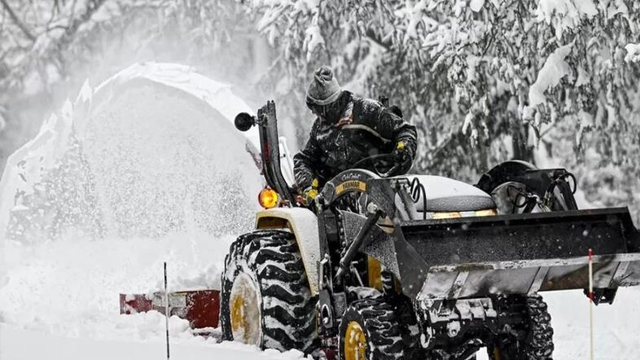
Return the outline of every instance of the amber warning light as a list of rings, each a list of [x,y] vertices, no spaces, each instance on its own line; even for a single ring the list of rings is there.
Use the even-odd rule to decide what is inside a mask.
[[[279,200],[277,192],[272,189],[267,187],[260,192],[258,197],[259,203],[263,208],[268,209],[273,208],[277,206]]]

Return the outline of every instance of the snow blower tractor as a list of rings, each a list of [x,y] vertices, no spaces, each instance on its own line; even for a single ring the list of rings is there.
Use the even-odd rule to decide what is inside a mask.
[[[483,346],[492,360],[551,360],[554,346],[550,315],[539,292],[588,288],[591,277],[595,303],[612,303],[618,287],[640,285],[640,233],[635,228],[627,208],[578,210],[574,199],[575,177],[564,169],[539,169],[522,161],[508,161],[485,173],[475,186],[443,177],[422,175],[401,176],[362,169],[347,170],[326,183],[311,209],[300,205],[282,170],[275,105],[270,101],[253,116],[242,112],[235,119],[237,129],[244,131],[258,126],[261,144],[260,165],[267,185],[258,198],[265,209],[257,214],[256,230],[240,236],[230,247],[222,277],[221,302],[221,323],[223,338],[280,350],[296,349],[320,358],[349,360],[426,359],[436,360],[473,359]],[[588,252],[594,251],[592,277],[588,273]]]

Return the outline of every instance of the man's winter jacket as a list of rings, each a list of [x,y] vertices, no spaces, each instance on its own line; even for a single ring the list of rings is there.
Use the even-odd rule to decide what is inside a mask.
[[[404,150],[411,160],[405,169],[401,169],[404,174],[408,171],[415,156],[417,144],[417,136],[415,127],[389,111],[376,101],[358,98],[344,90],[345,102],[340,117],[336,122],[317,117],[312,127],[309,140],[303,150],[294,156],[294,169],[296,182],[299,189],[304,189],[311,186],[313,179],[317,178],[321,186],[336,175],[343,171],[351,168],[359,161],[372,155],[392,153],[400,141],[404,142]]]

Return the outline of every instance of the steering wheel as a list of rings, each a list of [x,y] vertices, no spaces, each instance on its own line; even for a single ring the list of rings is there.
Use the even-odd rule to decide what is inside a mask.
[[[394,154],[377,154],[361,159],[351,166],[351,168],[356,168],[363,167],[363,165],[367,164],[371,165],[366,169],[373,171],[377,175],[384,178],[399,175],[401,175],[401,169],[411,161],[409,157],[402,162],[399,162],[398,156]],[[385,172],[378,167],[383,166],[388,167],[390,163],[394,165]]]

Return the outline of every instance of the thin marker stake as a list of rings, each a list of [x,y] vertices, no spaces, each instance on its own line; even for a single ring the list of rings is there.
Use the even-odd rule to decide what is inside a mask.
[[[166,342],[167,360],[171,359],[170,358],[170,353],[169,332],[169,317],[170,315],[169,308],[170,310],[168,293],[167,278],[167,264],[168,263],[164,262],[164,287],[165,309],[165,314],[166,336]]]
[[[594,301],[593,282],[593,250],[589,248],[588,253],[589,283],[589,309],[590,343],[590,360],[594,360],[594,345],[593,314],[593,305]]]

